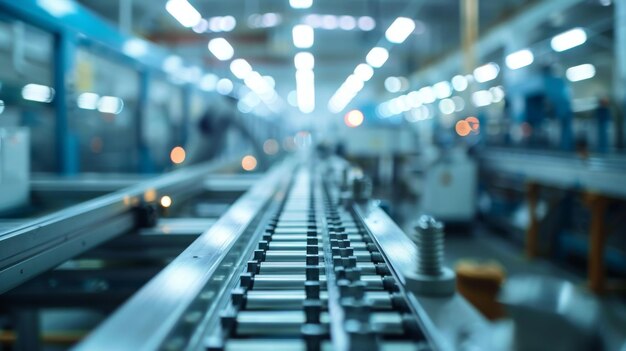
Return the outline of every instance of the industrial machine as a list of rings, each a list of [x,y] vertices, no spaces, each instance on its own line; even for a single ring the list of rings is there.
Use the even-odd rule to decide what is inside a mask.
[[[202,222],[207,206],[205,199],[216,193],[208,189],[240,187],[237,176],[227,177],[215,175],[215,166],[198,165],[184,168],[151,181],[141,182],[50,216],[41,224],[29,223],[0,237],[1,251],[16,253],[3,261],[0,270],[1,291],[7,291],[71,257],[89,255],[89,249],[119,236],[127,244],[163,230],[170,236],[185,227],[205,227],[204,232],[76,346],[76,350],[276,350],[455,350],[461,343],[482,347],[488,326],[484,318],[455,291],[454,274],[443,265],[443,228],[434,218],[421,218],[415,237],[406,235],[365,192],[362,180],[344,176],[348,166],[344,160],[332,159],[301,161],[288,159],[270,169],[263,177],[246,181],[251,185],[216,221]],[[2,296],[3,305],[25,300],[18,287]],[[114,275],[99,283],[105,291],[116,287]],[[16,240],[27,236],[38,237],[40,242]],[[53,296],[61,280],[46,293]],[[186,218],[168,219],[169,212]],[[99,302],[91,294],[91,306]]]
[[[0,194],[0,212],[10,210],[17,207],[25,205],[28,201],[30,190],[29,178],[30,180],[29,131],[25,128],[0,128]]]

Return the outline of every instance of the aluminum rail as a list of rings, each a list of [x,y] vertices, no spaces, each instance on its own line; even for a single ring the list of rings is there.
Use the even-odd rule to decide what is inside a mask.
[[[265,207],[276,194],[279,186],[287,180],[286,174],[291,174],[295,165],[291,162],[287,161],[276,167],[232,205],[226,213],[207,231],[200,236],[181,254],[84,340],[75,349],[92,351],[103,350],[152,350],[164,348],[164,344],[172,334],[181,329],[193,330],[200,324],[204,314],[218,299],[218,292],[233,274],[231,270],[237,267],[234,256],[244,257],[243,252],[231,252],[237,243],[252,242],[245,234],[251,235],[248,230],[255,219],[262,214]],[[189,341],[184,338],[180,338],[182,345],[173,348],[180,349]]]
[[[489,349],[488,344],[490,338],[488,321],[461,296],[457,293],[449,297],[425,297],[412,294],[406,287],[405,272],[411,272],[416,269],[418,251],[415,244],[373,200],[363,204],[354,205],[354,212],[365,224],[367,229],[377,244],[395,275],[419,320],[427,338],[433,347],[437,350],[457,350],[466,348],[471,349]]]
[[[82,253],[95,246],[131,230],[136,227],[136,217],[133,210],[142,200],[155,201],[158,196],[167,194],[178,197],[189,196],[203,189],[204,184],[203,180],[210,174],[230,164],[229,162],[203,164],[184,168],[159,177],[153,180],[144,182],[98,198],[84,202],[28,222],[8,231],[0,232],[0,294],[45,271],[53,268],[68,259]]]
[[[626,172],[626,157],[620,156],[599,156],[593,155],[588,158],[582,158],[569,154],[555,152],[524,150],[490,149],[482,151],[479,157],[482,167],[493,172],[506,173],[523,179],[561,188],[576,188],[613,197],[626,198],[626,186],[624,186],[624,176]]]

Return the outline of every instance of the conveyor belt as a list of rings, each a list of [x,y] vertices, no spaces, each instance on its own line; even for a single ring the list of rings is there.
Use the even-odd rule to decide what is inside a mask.
[[[247,192],[208,230],[79,345],[77,350],[249,350],[253,351],[304,350],[344,351],[353,350],[454,350],[458,339],[468,344],[468,335],[478,334],[485,323],[458,295],[447,297],[417,297],[406,290],[404,272],[415,270],[415,244],[377,207],[368,207],[368,202],[354,203],[341,179],[342,170],[334,169],[334,163],[303,164],[288,161],[273,169]],[[445,319],[454,314],[452,322]]]
[[[240,350],[252,344],[258,350],[274,350],[277,345],[284,344],[287,349],[317,350],[342,349],[343,344],[348,345],[350,350],[377,350],[381,344],[391,342],[399,347],[400,340],[406,344],[404,349],[415,349],[415,340],[423,340],[416,321],[408,311],[405,300],[398,292],[398,288],[375,244],[349,211],[338,207],[320,191],[319,180],[314,178],[305,170],[299,170],[285,200],[267,225],[264,233],[236,288],[231,291],[231,303],[222,313],[223,334],[212,336],[211,350]]]

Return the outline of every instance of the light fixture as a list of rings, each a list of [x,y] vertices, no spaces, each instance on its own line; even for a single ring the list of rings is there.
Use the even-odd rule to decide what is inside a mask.
[[[474,79],[479,83],[483,83],[492,80],[496,78],[499,72],[499,66],[494,63],[489,63],[475,69],[473,73],[474,75]]]
[[[366,62],[371,66],[375,68],[382,67],[387,60],[389,56],[388,50],[384,48],[380,47],[373,47],[369,52],[366,57]]]
[[[412,19],[404,17],[398,17],[390,26],[385,32],[385,36],[389,42],[399,44],[405,41],[407,37],[411,34],[415,28],[415,23]]]
[[[311,7],[313,2],[313,0],[289,0],[289,3],[292,8],[297,9],[306,9]]]
[[[231,93],[233,89],[233,85],[232,81],[226,78],[221,78],[216,84],[216,90],[219,94],[223,95],[227,95]]]
[[[571,67],[566,70],[566,76],[569,81],[575,82],[585,80],[591,78],[595,76],[596,71],[595,67],[591,64],[584,64],[580,65]]]
[[[439,102],[439,109],[442,114],[447,115],[454,113],[455,109],[455,104],[453,100],[448,98],[444,99]]]
[[[103,96],[99,99],[97,107],[100,112],[104,113],[115,114],[120,114],[123,109],[124,104],[122,99],[112,96]]]
[[[244,59],[239,58],[234,60],[230,63],[230,69],[234,76],[238,78],[239,79],[245,79],[245,78],[248,74],[252,72],[252,68],[250,64]]]
[[[199,86],[201,90],[208,92],[215,90],[216,88],[217,83],[219,79],[215,74],[214,74],[209,73],[204,75],[200,81]]]
[[[354,71],[354,75],[356,76],[363,81],[367,81],[371,79],[374,73],[374,72],[373,68],[369,65],[364,63],[358,64]]]
[[[452,88],[449,82],[445,81],[441,81],[433,85],[433,89],[437,98],[440,99],[444,99],[450,97],[452,94]]]
[[[297,70],[296,73],[296,82],[297,102],[299,110],[303,113],[310,113],[314,111],[315,107],[314,74],[312,70]]]
[[[587,36],[585,30],[581,28],[574,28],[553,37],[551,41],[551,45],[552,49],[558,52],[561,52],[583,44],[587,41]]]
[[[358,28],[363,31],[369,31],[373,30],[376,26],[376,22],[375,21],[372,17],[367,16],[363,16],[358,18],[357,23]]]
[[[395,93],[399,92],[402,88],[402,83],[399,77],[393,77],[393,76],[385,79],[384,84],[385,89],[389,92],[391,93]]]
[[[44,85],[36,84],[26,84],[22,89],[21,94],[23,99],[25,100],[38,102],[49,103],[53,100],[55,91],[50,87]]]
[[[185,27],[189,28],[194,26],[200,22],[202,18],[201,14],[186,0],[169,0],[166,4],[166,9],[179,23]]]
[[[234,54],[234,49],[226,39],[222,38],[215,38],[210,40],[208,44],[208,48],[211,53],[220,61],[224,61],[228,60],[232,58]]]
[[[294,46],[298,48],[309,48],[313,46],[314,40],[314,31],[312,27],[307,25],[297,25],[293,27],[292,32]]]
[[[77,106],[82,109],[91,110],[95,110],[97,107],[98,101],[100,97],[98,94],[87,92],[80,94],[77,99]]]
[[[456,75],[451,80],[453,88],[457,91],[461,92],[467,89],[468,85],[468,80],[462,75]]]
[[[534,56],[532,52],[528,49],[523,49],[510,54],[506,56],[505,61],[507,67],[513,70],[528,66],[528,65],[532,64],[534,60]]]
[[[296,69],[299,70],[312,70],[314,67],[314,61],[315,63],[314,57],[311,53],[307,52],[298,52],[294,57],[294,64]]]
[[[491,93],[489,91],[485,90],[481,90],[474,92],[472,95],[472,100],[473,104],[477,107],[482,107],[490,105],[492,103],[493,97]]]

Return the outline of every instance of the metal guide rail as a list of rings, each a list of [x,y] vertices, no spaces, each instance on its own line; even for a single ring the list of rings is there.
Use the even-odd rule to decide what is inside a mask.
[[[436,347],[424,333],[424,324],[412,306],[416,300],[407,295],[379,245],[353,208],[339,204],[335,183],[322,181],[322,174],[311,167],[286,162],[271,172],[245,195],[208,231],[76,348],[80,350],[201,350],[220,351],[253,350],[300,350],[305,351],[328,350],[427,350]],[[198,246],[220,235],[224,241],[221,246],[210,245]],[[242,224],[232,229],[222,225],[237,219]]]

